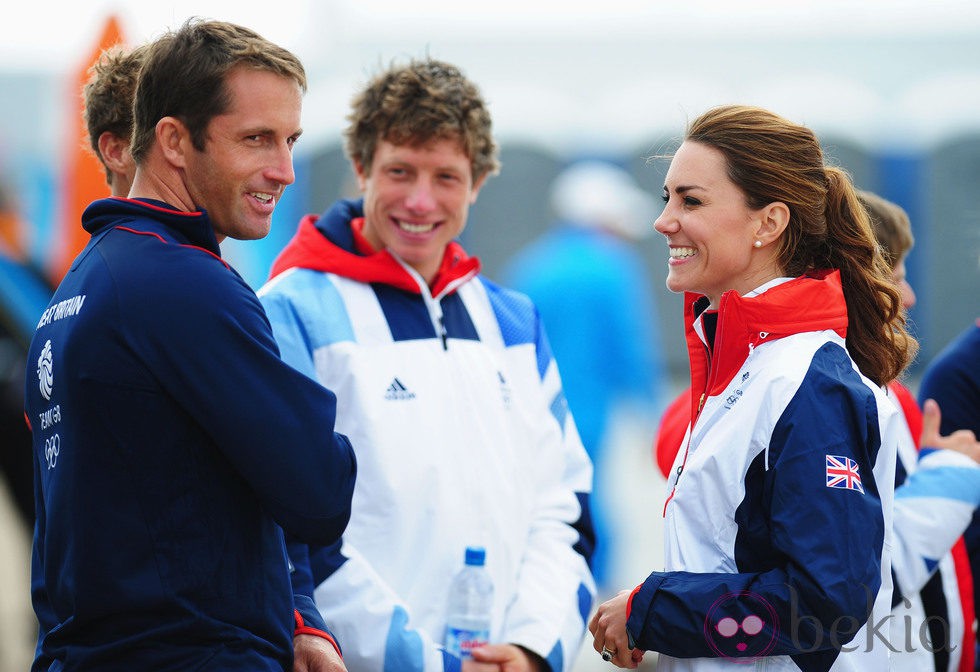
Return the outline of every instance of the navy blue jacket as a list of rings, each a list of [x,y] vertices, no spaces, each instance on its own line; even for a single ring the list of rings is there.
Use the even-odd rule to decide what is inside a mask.
[[[160,203],[108,198],[89,205],[82,222],[92,237],[67,274],[39,322],[30,348],[25,407],[33,432],[37,518],[34,540],[32,594],[41,627],[34,670],[291,670],[294,625],[323,625],[309,600],[294,604],[281,528],[313,544],[338,540],[348,521],[356,468],[349,441],[333,431],[337,398],[332,393],[282,362],[267,319],[254,291],[223,260],[207,214],[180,212]]]

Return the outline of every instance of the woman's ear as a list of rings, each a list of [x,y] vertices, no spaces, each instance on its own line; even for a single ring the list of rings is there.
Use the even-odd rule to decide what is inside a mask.
[[[785,203],[779,201],[775,201],[762,208],[760,215],[760,223],[755,235],[755,239],[761,241],[763,245],[768,245],[779,239],[789,222],[790,216],[790,211],[788,207]]]

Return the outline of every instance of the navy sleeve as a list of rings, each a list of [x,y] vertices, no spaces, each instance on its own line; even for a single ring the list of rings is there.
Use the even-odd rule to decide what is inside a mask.
[[[337,400],[331,392],[281,361],[269,324],[257,297],[239,276],[210,255],[173,245],[162,245],[169,276],[165,279],[134,273],[130,277],[141,278],[140,286],[119,287],[121,309],[141,326],[129,332],[130,346],[139,349],[161,384],[203,428],[285,531],[309,541],[331,542],[340,536],[348,521],[356,469],[354,454],[347,437],[333,432]]]
[[[927,368],[921,380],[919,398],[920,406],[928,397],[936,400],[940,407],[942,415],[940,431],[944,436],[960,429],[970,429],[980,437],[980,326],[974,325],[961,334],[942,351]]]

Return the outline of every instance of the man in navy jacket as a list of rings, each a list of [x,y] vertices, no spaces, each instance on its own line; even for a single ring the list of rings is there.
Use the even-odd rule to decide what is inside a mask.
[[[292,596],[281,528],[312,543],[338,540],[349,518],[356,463],[348,439],[334,432],[335,395],[282,362],[268,322],[254,292],[221,258],[218,244],[226,237],[251,240],[268,234],[275,203],[294,178],[291,151],[298,136],[306,73],[296,57],[245,28],[221,22],[191,21],[151,45],[136,92],[132,153],[137,169],[129,199],[111,198],[91,203],[81,222],[93,238],[76,259],[41,319],[30,347],[25,409],[33,434],[37,520],[34,539],[32,595],[40,627],[34,670],[344,670],[339,651],[308,598]]]

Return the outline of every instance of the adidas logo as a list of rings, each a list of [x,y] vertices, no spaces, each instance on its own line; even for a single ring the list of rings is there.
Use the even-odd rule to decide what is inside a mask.
[[[396,377],[392,381],[385,393],[385,400],[408,400],[413,399],[416,397],[415,393],[408,390],[402,382]]]

